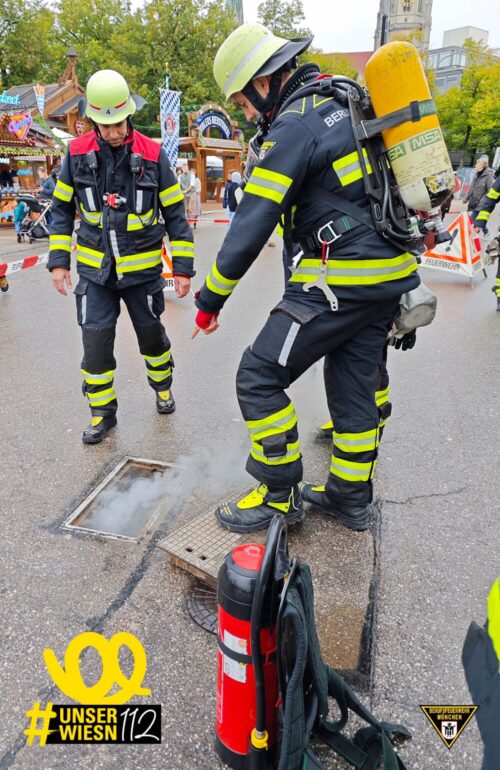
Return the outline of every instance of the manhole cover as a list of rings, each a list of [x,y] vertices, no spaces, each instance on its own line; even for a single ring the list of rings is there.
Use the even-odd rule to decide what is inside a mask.
[[[151,529],[158,514],[160,503],[167,493],[167,480],[163,474],[173,466],[168,464],[139,458],[125,457],[92,492],[69,517],[64,524],[64,528],[129,540],[137,540]]]
[[[205,630],[216,635],[218,624],[218,617],[217,594],[214,589],[199,582],[191,590],[186,602],[186,606],[188,613],[193,620]]]

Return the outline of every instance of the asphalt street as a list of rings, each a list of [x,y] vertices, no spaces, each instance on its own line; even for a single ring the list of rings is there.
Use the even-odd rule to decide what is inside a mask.
[[[276,248],[266,247],[224,309],[218,334],[190,339],[195,314],[192,296],[180,301],[168,293],[164,318],[174,354],[176,413],[168,417],[157,415],[127,311],[119,318],[115,353],[117,360],[118,426],[101,446],[83,446],[80,435],[88,420],[88,409],[81,393],[81,346],[73,298],[58,295],[43,264],[12,275],[10,292],[0,295],[1,455],[0,664],[0,770],[113,770],[216,770],[221,766],[214,749],[216,639],[197,627],[186,614],[185,601],[193,579],[179,570],[167,568],[165,552],[157,546],[162,537],[227,497],[253,485],[244,470],[246,434],[236,401],[234,379],[241,354],[260,329],[282,291],[281,245],[276,237]],[[361,697],[381,719],[405,722],[414,736],[399,749],[408,770],[480,770],[483,749],[474,719],[449,751],[422,714],[419,704],[471,704],[461,664],[461,650],[470,621],[485,622],[487,591],[500,572],[497,485],[500,451],[498,439],[500,314],[490,290],[496,269],[489,267],[487,281],[477,276],[473,290],[466,278],[423,269],[422,277],[439,298],[436,322],[417,333],[417,346],[410,352],[389,350],[393,411],[380,451],[376,487],[379,514],[372,533],[348,533],[338,525],[317,520],[318,539],[310,561],[323,591],[351,592],[362,604],[367,584],[374,578],[376,596],[370,688]],[[90,629],[109,637],[122,630],[138,636],[147,652],[148,668],[144,684],[163,709],[163,743],[158,746],[26,746],[27,711],[35,701],[70,702],[55,687],[44,666],[43,649],[52,648],[61,662],[70,639]],[[60,526],[96,484],[126,455],[180,465],[167,492],[176,503],[164,506],[161,526],[138,543],[70,533]],[[320,368],[316,367],[293,388],[304,449],[306,478],[321,482],[327,470],[329,448],[313,443],[313,429],[327,417]],[[226,226],[200,223],[195,234],[198,273],[192,285],[199,288],[222,240]],[[46,242],[16,247],[13,233],[0,234],[0,263],[47,251]],[[87,682],[98,680],[101,666],[91,650],[81,667]],[[322,754],[327,770],[349,767],[345,762]],[[301,532],[293,540],[294,551],[300,554]],[[500,215],[494,213],[489,229],[495,231]]]

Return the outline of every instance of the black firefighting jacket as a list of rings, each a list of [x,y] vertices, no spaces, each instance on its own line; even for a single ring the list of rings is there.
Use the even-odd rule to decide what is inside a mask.
[[[48,269],[63,267],[69,269],[75,213],[79,214],[81,222],[77,234],[76,254],[78,271],[81,276],[99,284],[105,284],[113,268],[121,288],[158,279],[162,272],[161,247],[165,232],[169,235],[174,274],[192,276],[194,255],[193,235],[185,217],[183,196],[173,170],[161,146],[133,129],[124,145],[115,151],[93,131],[71,140],[53,196]]]
[[[285,297],[295,304],[325,304],[325,295],[316,287],[304,293],[303,286],[318,276],[322,250],[311,244],[320,228],[329,223],[338,237],[329,248],[327,280],[338,299],[381,300],[393,298],[419,285],[416,258],[389,242],[368,225],[357,222],[335,207],[335,201],[329,199],[328,190],[359,207],[371,221],[369,203],[365,193],[348,108],[335,98],[312,95],[288,103],[273,122],[261,147],[259,163],[254,168],[221,249],[196,302],[197,307],[207,312],[215,312],[221,308],[258,255],[285,212],[292,218],[292,239],[300,244],[305,253],[287,286]],[[295,73],[297,88],[300,83],[300,69]]]

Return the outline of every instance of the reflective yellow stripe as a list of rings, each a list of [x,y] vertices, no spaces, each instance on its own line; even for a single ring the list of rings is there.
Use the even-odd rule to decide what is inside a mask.
[[[90,405],[94,407],[97,406],[104,406],[116,398],[116,394],[113,386],[111,388],[94,393],[87,392],[87,395]]]
[[[389,387],[385,388],[386,389],[376,391],[375,394],[375,401],[377,406],[380,406],[388,401],[389,397]]]
[[[66,251],[71,253],[72,236],[65,235],[61,234],[55,234],[49,236],[49,244],[50,250],[54,249]]]
[[[418,265],[415,257],[409,253],[405,253],[393,258],[368,260],[328,260],[327,277],[327,283],[333,285],[369,285],[396,280],[406,277],[417,270]],[[291,282],[305,283],[310,281],[319,275],[321,260],[314,258],[301,259],[296,272],[290,278]]]
[[[500,191],[497,191],[492,187],[487,194],[486,197],[490,198],[490,199],[495,201],[499,199],[500,197]]]
[[[79,203],[80,213],[83,220],[93,225],[97,225],[102,228],[102,212],[92,212],[85,209],[81,202]]]
[[[247,428],[253,432],[253,429],[271,425],[290,415],[295,414],[294,405],[290,402],[285,408],[264,418],[254,420],[246,421]]]
[[[155,370],[147,369],[147,374],[149,378],[156,382],[160,382],[166,379],[171,375],[172,371],[170,367],[164,370]]]
[[[280,411],[260,420],[246,421],[246,425],[251,437],[252,441],[261,439],[269,436],[287,432],[297,424],[297,419],[293,403],[290,403],[287,407]]]
[[[497,579],[490,590],[487,603],[488,630],[488,634],[492,642],[495,653],[499,663],[500,663],[500,584],[499,579]]]
[[[104,252],[97,251],[81,245],[77,244],[77,248],[76,253],[77,257],[77,261],[88,265],[94,267],[100,267],[104,256]]]
[[[478,220],[483,221],[487,221],[490,217],[490,212],[488,212],[484,210],[481,210],[476,218],[476,222]]]
[[[65,202],[70,202],[73,196],[74,192],[74,188],[66,184],[59,179],[56,184],[53,194],[53,196]]]
[[[171,351],[169,350],[159,356],[149,356],[145,355],[143,356],[146,362],[150,364],[155,367],[167,363],[171,358]]]
[[[264,168],[256,167],[253,171],[249,181],[245,187],[245,193],[249,193],[272,200],[280,205],[293,181],[290,177]]]
[[[213,292],[223,296],[229,296],[233,291],[239,280],[225,278],[218,269],[215,262],[212,266],[211,271],[206,278],[206,285]]]
[[[159,193],[160,201],[163,207],[172,205],[178,202],[183,201],[184,197],[178,182],[170,187],[165,189]]]
[[[333,162],[332,165],[337,175],[342,186],[346,186],[361,179],[362,179],[363,174],[359,159],[359,155],[357,151],[355,151]],[[367,161],[366,163],[367,173],[372,173],[371,165]],[[363,149],[363,157],[367,160],[367,155],[366,150]]]
[[[98,374],[90,373],[85,370],[81,369],[83,375],[86,383],[90,385],[109,384],[113,382],[114,376],[114,369],[103,373]]]
[[[153,213],[153,209],[150,210],[141,215],[129,214],[127,218],[127,231],[133,231],[142,229],[146,227],[157,223],[157,220],[152,221]]]
[[[333,439],[334,445],[338,447],[341,451],[349,453],[363,452],[372,451],[378,447],[380,443],[378,433],[378,429],[374,429],[369,431],[357,433],[333,433]]]
[[[350,461],[334,456],[332,456],[330,471],[333,475],[337,476],[345,480],[357,482],[362,481],[368,481],[372,478],[377,461],[361,463]]]
[[[171,241],[172,257],[179,257],[181,256],[190,258],[194,258],[194,243],[187,241]]]
[[[263,450],[259,445],[252,442],[252,447],[250,453],[255,460],[266,465],[280,465],[290,463],[300,459],[299,441],[288,444],[287,445],[286,455],[279,457],[266,457]]]
[[[151,251],[117,257],[116,258],[116,265],[117,273],[120,274],[127,272],[131,272],[150,268],[155,266],[161,264],[161,249]]]

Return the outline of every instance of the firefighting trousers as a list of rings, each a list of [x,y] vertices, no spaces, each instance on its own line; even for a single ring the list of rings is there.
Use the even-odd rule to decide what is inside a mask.
[[[325,382],[329,409],[334,425],[332,459],[326,489],[332,498],[347,504],[366,504],[372,500],[372,480],[376,465],[380,433],[380,411],[374,393],[379,394],[379,401],[388,398],[388,388],[381,388],[380,375],[389,326],[399,303],[399,297],[388,301],[367,303],[342,301],[337,312],[328,310],[310,314],[279,309],[274,310],[252,346],[244,352],[237,374],[237,393],[240,407],[250,435],[251,447],[246,467],[250,474],[272,489],[284,489],[299,483],[303,473],[295,409],[285,390],[320,358],[325,357]]]
[[[125,302],[137,336],[140,352],[144,358],[149,385],[156,391],[165,391],[171,387],[173,363],[170,350],[171,345],[160,319],[165,306],[161,280],[129,287],[119,291],[113,281],[103,286],[84,279],[80,279],[75,290],[78,322],[81,327],[84,353],[81,366],[84,381],[83,386],[93,415],[110,416],[116,412],[117,402],[114,386],[114,373],[116,366],[114,355],[114,344],[116,323],[120,313],[120,300]]]
[[[495,286],[495,291],[497,298],[500,298],[500,256],[498,259]]]

